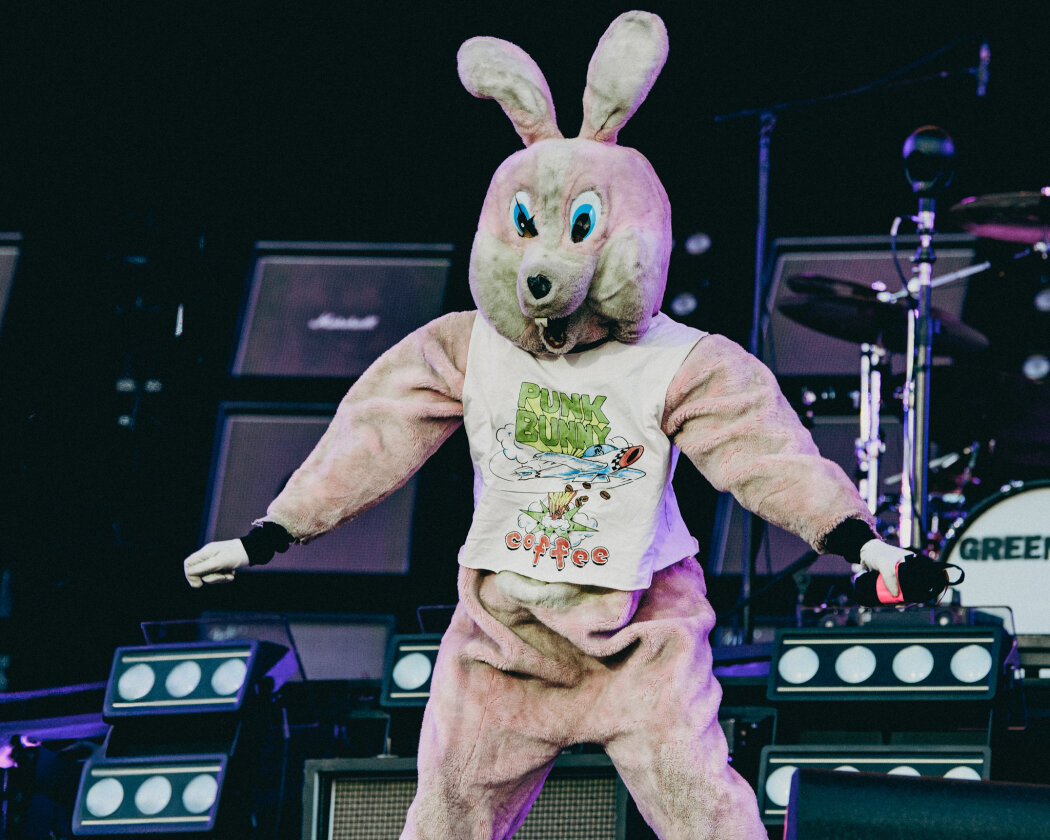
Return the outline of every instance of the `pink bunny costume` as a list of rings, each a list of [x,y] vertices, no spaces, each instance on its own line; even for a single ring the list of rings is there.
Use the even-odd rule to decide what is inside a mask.
[[[671,244],[670,209],[661,183],[643,155],[616,144],[617,133],[648,93],[667,56],[667,32],[655,15],[630,11],[612,22],[589,64],[581,136],[565,140],[556,126],[549,89],[536,64],[517,46],[492,38],[472,38],[459,50],[459,76],[471,94],[499,101],[526,145],[494,173],[471,253],[470,284],[479,311],[448,314],[419,329],[382,356],[349,390],[323,439],[272,504],[255,532],[279,535],[274,542],[249,534],[243,545],[204,549],[186,560],[191,583],[228,578],[254,554],[262,561],[292,540],[306,543],[356,516],[403,484],[463,421],[475,466],[475,520],[460,555],[459,606],[442,641],[419,746],[419,786],[402,838],[507,838],[519,827],[559,752],[583,741],[603,745],[647,821],[666,840],[765,838],[753,791],[727,763],[727,746],[716,716],[722,692],[713,677],[708,636],[714,622],[693,540],[683,525],[669,480],[680,450],[718,490],[731,492],[746,508],[823,550],[854,557],[874,536],[871,515],[841,468],[821,457],[765,367],[728,339],[683,327],[659,313]]]

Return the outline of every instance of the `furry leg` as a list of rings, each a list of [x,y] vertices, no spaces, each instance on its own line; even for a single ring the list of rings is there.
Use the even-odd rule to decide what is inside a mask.
[[[542,737],[542,721],[520,713],[516,699],[521,693],[522,675],[504,672],[465,653],[463,647],[479,634],[476,624],[461,609],[443,638],[432,682],[432,693],[424,717],[418,760],[418,787],[401,840],[502,840],[511,836],[523,822],[562,747]]]
[[[640,630],[649,646],[648,656],[634,656],[617,679],[631,681],[618,693],[623,704],[615,714],[626,724],[604,746],[645,819],[663,840],[766,840],[768,834],[761,822],[754,790],[728,763],[728,746],[717,716],[722,691],[712,673],[712,657],[708,636],[715,617],[704,595],[703,580],[698,567],[680,564],[659,574],[643,598],[631,625]]]

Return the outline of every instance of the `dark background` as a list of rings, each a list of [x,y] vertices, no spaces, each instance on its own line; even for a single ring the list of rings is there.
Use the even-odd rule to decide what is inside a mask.
[[[532,55],[548,77],[563,132],[576,134],[588,58],[609,21],[628,6],[612,3],[29,4],[5,9],[0,24],[0,229],[25,233],[23,257],[0,337],[0,528],[0,567],[7,570],[3,627],[12,690],[104,678],[113,646],[139,642],[138,621],[195,616],[202,608],[397,613],[401,630],[413,631],[415,607],[454,600],[455,553],[469,517],[470,469],[458,436],[423,470],[410,580],[254,579],[194,593],[182,582],[181,561],[198,544],[218,401],[239,396],[226,373],[252,241],[263,239],[452,242],[457,255],[445,309],[470,308],[465,265],[479,207],[493,170],[520,142],[497,105],[469,97],[455,74],[455,51],[465,38],[484,33],[516,42]],[[940,51],[896,80],[929,79],[780,111],[773,137],[769,237],[883,233],[917,206],[902,171],[901,144],[919,126],[936,123],[955,137],[957,176],[938,207],[945,209],[964,196],[1037,189],[1046,183],[1050,107],[1043,3],[653,3],[670,30],[670,58],[651,94],[619,139],[650,157],[672,200],[676,241],[706,231],[713,247],[697,258],[675,246],[669,290],[691,290],[701,302],[691,322],[747,342],[753,278],[758,118],[715,121],[715,116],[858,89]],[[160,378],[164,389],[140,406],[134,430],[116,424],[129,405],[113,384],[123,376]],[[684,501],[703,544],[713,496],[700,480],[686,476]],[[992,51],[988,95],[978,99],[972,73],[982,38]],[[349,383],[336,381],[296,396],[334,401]],[[1020,317],[1012,310],[984,328],[1007,336]],[[995,315],[998,290],[985,288],[985,318]],[[185,335],[173,338],[177,305],[184,304]],[[958,231],[944,212],[938,230]]]

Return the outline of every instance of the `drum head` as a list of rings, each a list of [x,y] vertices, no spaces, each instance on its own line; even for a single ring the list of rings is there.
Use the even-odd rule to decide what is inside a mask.
[[[1016,482],[985,500],[949,531],[941,558],[960,567],[965,573],[965,580],[957,590],[963,604],[970,606],[1009,606],[1012,610],[1017,634],[1050,634],[1050,481],[1042,481]]]

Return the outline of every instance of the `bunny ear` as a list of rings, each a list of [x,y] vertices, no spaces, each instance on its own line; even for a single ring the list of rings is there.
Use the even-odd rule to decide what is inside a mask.
[[[488,37],[477,37],[464,42],[458,53],[458,73],[464,86],[474,97],[495,99],[510,118],[517,132],[527,146],[544,139],[563,137],[556,124],[554,108],[549,88],[541,71],[531,57],[516,45],[500,39]]]
[[[580,137],[611,144],[616,142],[618,132],[646,97],[666,61],[668,50],[668,40],[665,26],[659,17],[648,12],[630,11],[617,17],[603,35],[589,64],[584,99],[584,118]]]

